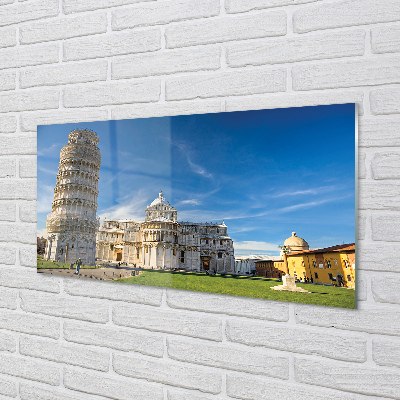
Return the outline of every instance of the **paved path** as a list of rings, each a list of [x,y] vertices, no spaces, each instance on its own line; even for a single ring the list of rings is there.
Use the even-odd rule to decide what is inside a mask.
[[[132,276],[136,276],[142,273],[142,271],[140,268],[126,267],[110,267],[87,269],[80,269],[79,275],[76,275],[76,269],[56,269],[58,268],[50,269],[41,269],[37,270],[38,273],[42,273],[60,276],[65,276],[83,278],[88,278],[100,280],[113,280],[131,277]]]

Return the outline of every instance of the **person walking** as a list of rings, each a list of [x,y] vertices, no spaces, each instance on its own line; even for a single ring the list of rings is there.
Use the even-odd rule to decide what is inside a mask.
[[[76,274],[79,275],[79,271],[82,264],[82,262],[80,258],[76,261]]]

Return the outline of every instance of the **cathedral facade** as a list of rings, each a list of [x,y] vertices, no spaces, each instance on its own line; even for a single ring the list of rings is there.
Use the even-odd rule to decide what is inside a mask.
[[[96,260],[119,262],[125,263],[146,268],[181,269],[202,272],[206,271],[220,273],[234,273],[234,252],[232,239],[228,236],[227,227],[224,222],[222,224],[210,223],[178,222],[177,217],[177,210],[171,206],[161,191],[159,195],[145,210],[145,219],[142,223],[131,220],[121,220],[105,219],[97,235]]]

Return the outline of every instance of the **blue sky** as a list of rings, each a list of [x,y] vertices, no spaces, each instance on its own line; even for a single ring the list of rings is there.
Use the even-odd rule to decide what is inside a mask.
[[[308,242],[311,248],[325,247],[355,241],[355,104],[336,105],[181,116],[45,126],[38,126],[38,233],[44,234],[46,216],[50,211],[61,149],[67,142],[69,132],[74,129],[91,129],[98,134],[102,160],[99,185],[98,214],[101,218],[128,218],[140,221],[144,219],[144,210],[162,189],[166,198],[178,211],[178,221],[209,222],[225,222],[235,246],[235,255],[261,254],[278,255],[279,247],[293,230]]]

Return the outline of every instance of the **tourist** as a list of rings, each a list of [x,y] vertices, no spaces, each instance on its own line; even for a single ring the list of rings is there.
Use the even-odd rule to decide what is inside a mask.
[[[79,275],[79,271],[82,264],[82,262],[80,258],[76,261],[76,274]]]

